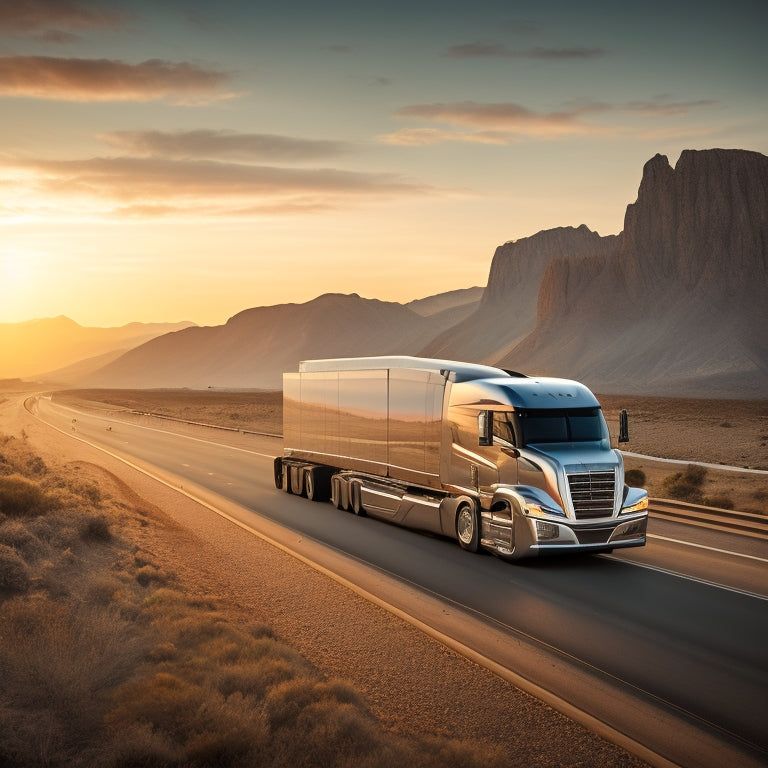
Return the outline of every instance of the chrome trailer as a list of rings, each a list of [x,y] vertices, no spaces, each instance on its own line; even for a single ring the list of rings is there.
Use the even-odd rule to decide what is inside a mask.
[[[456,539],[467,550],[487,549],[510,560],[558,552],[597,552],[645,544],[648,498],[644,490],[625,486],[622,455],[610,446],[610,436],[597,399],[584,385],[568,380],[525,376],[491,367],[449,361],[406,357],[376,357],[302,361],[298,373],[284,373],[284,452],[275,461],[275,484],[279,489],[314,500],[329,500],[338,508]]]

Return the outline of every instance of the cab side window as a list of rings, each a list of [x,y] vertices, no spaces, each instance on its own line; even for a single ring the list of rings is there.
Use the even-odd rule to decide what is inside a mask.
[[[493,412],[493,432],[494,436],[499,438],[514,446],[517,446],[517,442],[513,423],[511,418],[511,414],[504,412]]]

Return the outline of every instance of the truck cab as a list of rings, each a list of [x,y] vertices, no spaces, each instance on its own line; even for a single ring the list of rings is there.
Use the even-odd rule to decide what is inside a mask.
[[[455,383],[451,389],[447,418],[451,425],[450,468],[446,468],[446,476],[453,478],[455,491],[474,492],[480,500],[479,521],[479,544],[510,557],[576,549],[597,551],[642,544],[645,540],[648,501],[646,491],[625,486],[622,455],[610,445],[610,434],[598,401],[587,387],[571,380],[517,375]]]

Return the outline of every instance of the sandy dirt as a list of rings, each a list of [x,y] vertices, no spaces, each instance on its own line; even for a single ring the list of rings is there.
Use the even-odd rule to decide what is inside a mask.
[[[504,750],[510,766],[565,768],[569,766],[641,766],[645,763],[565,717],[481,667],[452,652],[393,615],[367,601],[280,550],[220,518],[211,511],[123,463],[38,422],[22,408],[18,397],[0,397],[0,433],[24,436],[51,466],[80,473],[141,511],[148,524],[134,527],[131,533],[136,547],[151,554],[155,562],[163,562],[188,594],[215,598],[233,620],[263,621],[328,677],[346,679],[364,694],[374,715],[389,729],[407,735],[449,737]]]

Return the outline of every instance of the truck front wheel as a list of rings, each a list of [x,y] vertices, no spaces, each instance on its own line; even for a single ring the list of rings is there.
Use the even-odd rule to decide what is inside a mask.
[[[478,510],[473,505],[467,504],[462,504],[457,512],[456,523],[456,528],[458,540],[461,547],[466,550],[472,552],[478,552],[479,548],[480,534],[480,522]]]

